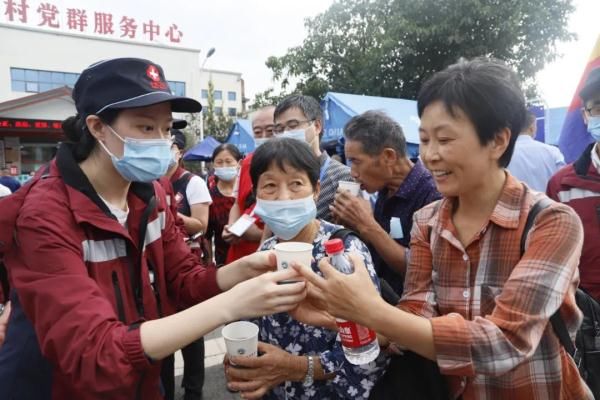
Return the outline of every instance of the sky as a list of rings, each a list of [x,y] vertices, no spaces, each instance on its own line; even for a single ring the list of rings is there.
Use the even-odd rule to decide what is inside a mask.
[[[51,0],[61,11],[61,18],[65,17],[65,10],[70,7],[85,8],[89,14],[98,11],[114,13],[115,24],[125,15],[136,18],[138,22],[151,19],[159,22],[164,29],[174,22],[183,33],[182,44],[186,47],[200,49],[199,66],[203,63],[207,51],[214,47],[216,52],[205,62],[205,68],[241,72],[245,81],[246,97],[253,99],[254,95],[274,86],[278,92],[278,85],[272,81],[272,72],[264,65],[269,56],[283,56],[289,48],[301,45],[307,33],[304,20],[325,11],[334,0],[153,0]],[[558,45],[558,50],[562,56],[548,65],[537,76],[542,101],[549,107],[566,106],[570,103],[592,48],[600,32],[598,20],[600,13],[600,0],[572,0],[576,8],[570,19],[569,28],[578,35],[576,40]],[[31,4],[29,12],[34,14],[41,0],[26,0]]]
[[[307,33],[304,23],[305,19],[316,15],[326,10],[334,2],[330,0],[305,0],[301,1],[277,0],[223,0],[210,3],[204,0],[193,4],[200,4],[200,14],[198,19],[199,43],[203,43],[205,48],[215,47],[216,52],[206,63],[207,68],[241,71],[246,83],[247,97],[253,98],[254,94],[273,86],[271,71],[265,65],[266,59],[272,55],[280,56],[285,54],[287,49],[301,44]],[[542,101],[549,107],[567,106],[571,101],[584,68],[596,40],[600,33],[600,25],[597,20],[600,15],[600,0],[574,0],[575,10],[570,17],[569,28],[578,35],[576,40],[558,45],[559,58],[545,67],[537,76]]]

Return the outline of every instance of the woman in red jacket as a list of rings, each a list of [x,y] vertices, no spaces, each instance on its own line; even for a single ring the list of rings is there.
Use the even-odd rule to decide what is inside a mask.
[[[277,285],[278,281],[289,279],[294,272],[267,272],[275,268],[274,255],[257,253],[219,269],[198,265],[177,229],[162,189],[155,180],[164,175],[171,156],[170,141],[171,112],[198,112],[202,108],[196,100],[171,95],[161,67],[147,60],[128,58],[99,62],[84,70],[75,85],[73,94],[77,115],[62,123],[69,142],[62,144],[47,173],[34,184],[21,206],[15,228],[15,244],[4,257],[13,283],[12,310],[6,341],[0,350],[0,398],[23,399],[161,399],[160,369],[161,359],[228,321],[289,310],[305,297],[304,283]],[[174,314],[177,308],[186,310]]]

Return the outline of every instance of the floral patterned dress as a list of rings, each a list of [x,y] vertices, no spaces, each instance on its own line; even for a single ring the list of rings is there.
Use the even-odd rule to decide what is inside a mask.
[[[259,339],[263,342],[277,346],[293,355],[313,355],[319,357],[321,365],[326,373],[335,373],[335,377],[327,381],[315,381],[311,387],[304,387],[302,382],[287,382],[274,388],[263,398],[268,399],[297,399],[301,400],[312,399],[366,399],[378,378],[383,374],[387,365],[387,358],[382,351],[375,361],[361,366],[353,365],[346,360],[337,332],[323,328],[304,324],[295,320],[288,313],[279,313],[254,320],[260,327]],[[331,234],[343,227],[320,220],[320,228],[314,241],[312,270],[320,274],[317,264],[325,255],[324,242],[330,239]],[[379,289],[379,284],[367,246],[356,236],[348,235],[344,241],[346,252],[354,252],[361,255],[372,279]],[[277,238],[273,237],[264,242],[260,250],[271,250],[278,242]]]

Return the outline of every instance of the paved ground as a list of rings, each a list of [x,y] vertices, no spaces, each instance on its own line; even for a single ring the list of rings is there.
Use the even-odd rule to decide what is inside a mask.
[[[225,345],[221,333],[221,327],[205,336],[205,380],[203,394],[204,400],[221,400],[240,399],[239,395],[228,392],[226,388],[225,379],[223,371],[222,363],[225,352]],[[180,386],[183,370],[183,362],[181,352],[177,352],[175,362],[176,388],[175,400],[183,399],[183,391]]]

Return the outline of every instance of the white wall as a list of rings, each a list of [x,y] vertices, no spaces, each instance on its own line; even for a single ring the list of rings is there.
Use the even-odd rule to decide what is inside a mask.
[[[227,116],[228,108],[235,108],[238,114],[242,111],[242,73],[205,69],[200,71],[200,88],[208,91],[208,83],[209,79],[212,79],[215,90],[220,90],[222,93],[222,100],[215,100],[215,107],[223,107],[223,113]],[[230,91],[236,93],[236,101],[228,101],[228,92]],[[201,101],[204,105],[208,100],[202,97]],[[197,96],[202,92],[199,90]]]

